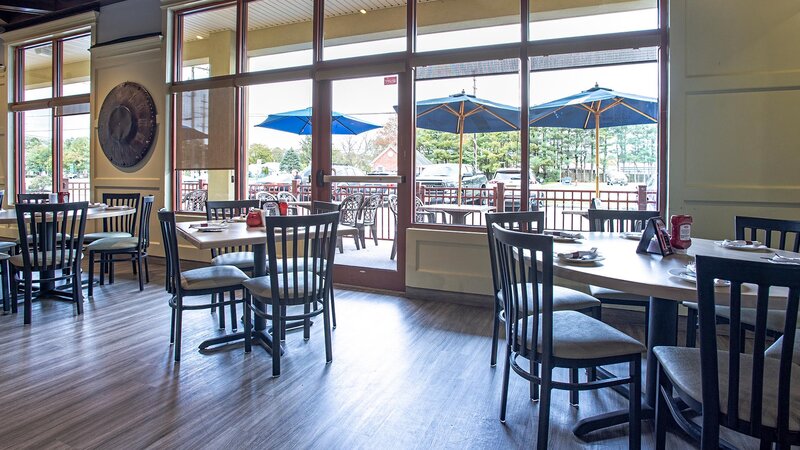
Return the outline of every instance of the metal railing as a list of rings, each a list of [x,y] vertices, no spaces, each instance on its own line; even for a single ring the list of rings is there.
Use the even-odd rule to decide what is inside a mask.
[[[73,179],[66,179],[65,181],[67,191],[70,195],[70,201],[74,202],[81,201],[91,201],[91,190],[89,181],[77,181]]]

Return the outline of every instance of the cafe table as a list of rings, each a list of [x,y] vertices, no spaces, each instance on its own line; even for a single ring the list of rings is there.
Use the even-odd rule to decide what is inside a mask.
[[[564,253],[596,247],[603,261],[579,265],[563,262],[554,256],[554,276],[574,281],[650,297],[646,376],[643,397],[643,418],[652,418],[657,397],[656,361],[652,351],[655,346],[677,346],[677,330],[678,306],[681,301],[697,301],[697,293],[695,284],[668,274],[669,269],[684,269],[687,264],[694,262],[695,256],[700,255],[769,263],[762,259],[777,254],[792,257],[800,257],[798,253],[770,249],[766,251],[747,251],[724,248],[711,240],[693,238],[687,253],[666,256],[636,253],[639,241],[624,238],[621,233],[593,232],[583,232],[584,238],[574,243],[554,243],[554,253]],[[583,419],[577,423],[573,431],[576,435],[581,436],[596,430],[628,422],[628,409],[622,410]],[[755,306],[756,287],[743,285],[742,306]],[[773,288],[770,292],[771,300],[779,303],[789,295],[785,288]],[[728,303],[729,288],[717,287],[717,303]]]
[[[482,214],[494,210],[494,207],[479,205],[466,205],[444,204],[438,204],[436,205],[428,205],[418,206],[417,209],[423,211],[441,213],[449,215],[451,218],[451,223],[455,225],[466,225],[466,216],[476,213]]]
[[[230,222],[225,230],[213,232],[199,231],[197,226],[207,222],[201,221],[181,222],[175,224],[179,235],[196,248],[203,250],[209,250],[214,248],[250,246],[254,254],[254,262],[253,277],[267,276],[267,235],[264,227],[249,227],[243,222]],[[253,341],[263,346],[268,352],[272,351],[273,345],[272,340],[267,331],[266,320],[255,315]],[[212,346],[244,339],[244,333],[240,332],[206,340],[200,344],[200,349],[206,349]],[[266,305],[254,300],[254,304],[266,312]],[[342,235],[340,230],[337,235]]]

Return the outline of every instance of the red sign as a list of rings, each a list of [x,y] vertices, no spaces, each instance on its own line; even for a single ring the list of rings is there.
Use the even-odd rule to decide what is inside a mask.
[[[398,81],[398,80],[397,76],[386,76],[388,77],[384,77],[384,85],[396,85]]]

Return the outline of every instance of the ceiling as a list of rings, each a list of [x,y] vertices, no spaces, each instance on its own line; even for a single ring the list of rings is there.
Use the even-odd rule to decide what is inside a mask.
[[[108,4],[115,3],[122,0],[0,0],[0,28],[7,30],[16,29],[68,15],[97,8]]]

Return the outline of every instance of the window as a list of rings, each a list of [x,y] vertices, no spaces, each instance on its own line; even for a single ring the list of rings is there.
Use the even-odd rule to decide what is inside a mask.
[[[90,60],[91,34],[80,33],[16,47],[14,52],[16,72],[14,88],[14,101],[9,108],[14,114],[16,167],[16,192],[38,192],[69,191],[71,200],[90,200],[89,171],[90,150],[89,146],[90,124],[89,114]]]

